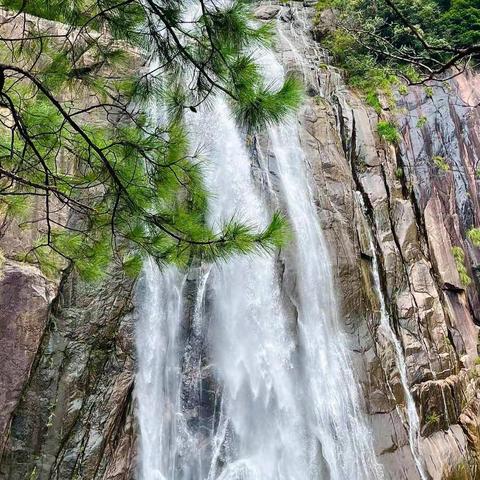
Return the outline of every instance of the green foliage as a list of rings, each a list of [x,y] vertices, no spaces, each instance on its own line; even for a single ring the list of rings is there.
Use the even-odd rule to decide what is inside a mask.
[[[404,172],[402,168],[400,167],[395,170],[395,177],[400,180],[404,177]]]
[[[142,268],[143,264],[143,259],[141,255],[137,253],[137,254],[132,252],[125,257],[122,264],[124,270],[127,275],[132,278],[136,278],[139,274]]]
[[[61,256],[52,251],[49,245],[47,245],[43,242],[37,242],[34,246],[33,250],[23,253],[16,254],[16,259],[23,262],[37,263],[43,273],[48,278],[55,279],[61,271],[67,265],[65,259]]]
[[[365,99],[368,105],[369,105],[379,114],[381,113],[382,109],[382,107],[377,92],[373,90],[368,90],[365,95]]]
[[[422,116],[419,117],[417,122],[416,127],[421,129],[422,128],[426,125],[427,121],[427,117],[422,115]]]
[[[315,5],[316,10],[320,13],[324,10],[331,8],[336,8],[338,5],[338,0],[317,0],[316,4]]]
[[[472,228],[467,231],[467,237],[475,247],[480,247],[480,228]]]
[[[372,91],[388,92],[396,84],[388,82],[392,72],[414,84],[428,77],[443,64],[447,64],[453,58],[452,64],[460,63],[459,59],[455,60],[456,48],[466,47],[480,43],[480,6],[477,0],[397,0],[393,2],[364,0],[318,0],[316,10],[320,13],[327,8],[335,8],[336,30],[330,34],[324,43],[334,56],[337,64],[345,69],[348,81],[369,96],[371,104]],[[408,91],[405,85],[400,85],[398,91],[400,95],[406,95]],[[430,98],[433,94],[432,87],[427,87],[425,92]],[[316,21],[320,21],[319,14]]]
[[[450,170],[450,166],[442,156],[433,156],[432,159],[432,161],[436,167],[440,169],[441,171],[446,172]]]
[[[440,416],[437,412],[433,411],[427,414],[425,418],[426,424],[430,426],[435,426],[439,424],[440,422],[441,417]]]
[[[186,267],[197,257],[211,262],[233,254],[272,250],[282,245],[288,236],[286,221],[281,215],[275,215],[264,230],[232,218],[215,231],[206,221],[211,197],[203,183],[203,158],[201,152],[190,144],[184,113],[210,107],[215,96],[222,95],[230,104],[239,124],[249,133],[280,121],[297,107],[302,98],[302,89],[298,81],[289,76],[280,86],[267,84],[252,54],[257,47],[272,44],[273,32],[271,24],[255,25],[248,0],[236,0],[213,6],[206,1],[180,2],[144,0],[121,2],[114,0],[4,0],[5,7],[79,27],[73,37],[67,32],[52,38],[47,25],[26,24],[23,41],[0,45],[0,66],[6,80],[0,88],[0,100],[9,113],[0,115],[0,154],[2,173],[0,177],[0,211],[16,218],[30,218],[33,197],[37,199],[41,217],[36,220],[43,235],[33,247],[20,255],[24,260],[38,263],[48,276],[54,276],[71,261],[84,279],[94,281],[102,277],[113,258],[120,258],[127,275],[137,276],[145,255],[153,255],[158,261]],[[167,110],[163,115],[146,115],[152,104],[163,104]],[[199,16],[189,23],[183,20],[197,2]],[[139,65],[161,65],[148,72]],[[72,220],[66,222],[63,213],[71,211]]]
[[[13,195],[11,196],[5,196],[2,198],[0,198],[0,211],[4,214],[11,217],[15,217],[21,220],[28,218],[32,208],[32,198],[26,195]]]
[[[380,137],[390,143],[396,144],[400,139],[400,135],[395,124],[389,121],[382,121],[384,120],[378,122],[377,126],[377,130]]]
[[[477,0],[451,0],[449,9],[441,16],[440,25],[447,37],[452,39],[454,44],[460,46],[467,46],[480,43],[480,6]]]
[[[465,254],[462,248],[456,246],[452,247],[452,252],[457,270],[458,271],[461,283],[464,287],[468,287],[471,283],[471,279],[468,274],[465,264]]]
[[[38,473],[37,468],[35,465],[29,476],[29,480],[36,480],[38,477]]]
[[[325,45],[334,56],[337,64],[343,68],[346,73],[348,83],[353,87],[363,94],[368,104],[374,108],[377,113],[381,113],[382,107],[379,99],[379,95],[384,95],[393,105],[393,89],[398,81],[392,69],[385,65],[379,66],[375,57],[367,53],[359,53],[358,46],[355,37],[343,30],[339,29],[329,35],[325,41]]]
[[[300,84],[294,77],[288,77],[280,90],[274,91],[268,87],[264,87],[259,91],[246,91],[240,96],[240,100],[236,105],[234,112],[240,123],[249,130],[254,129],[264,128],[270,124],[278,123],[277,122],[296,107],[300,103],[302,95],[302,89]]]
[[[57,21],[70,25],[82,27],[86,25],[91,29],[96,30],[100,30],[104,26],[108,26],[110,34],[120,34],[121,37],[125,36],[119,31],[122,24],[126,30],[131,31],[140,26],[145,19],[145,11],[140,7],[138,2],[125,3],[121,8],[114,8],[119,3],[114,0],[74,0],[70,1],[58,0],[2,0],[2,5],[6,8],[14,10],[20,10],[33,15],[50,20]],[[102,12],[109,12],[109,15]]]
[[[433,88],[429,86],[428,86],[424,88],[425,94],[428,98],[433,98]]]

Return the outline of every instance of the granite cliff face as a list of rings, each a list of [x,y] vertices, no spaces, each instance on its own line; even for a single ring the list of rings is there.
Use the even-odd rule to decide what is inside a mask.
[[[371,417],[380,458],[392,478],[419,478],[410,452],[404,414],[405,399],[392,347],[379,331],[379,304],[372,286],[373,254],[379,258],[382,289],[392,323],[404,350],[408,381],[421,421],[420,450],[431,478],[476,478],[479,416],[477,351],[479,310],[478,249],[465,241],[466,231],[479,223],[478,166],[478,108],[478,78],[467,73],[438,86],[411,89],[407,96],[398,96],[395,112],[385,111],[379,116],[346,87],[339,72],[328,64],[328,56],[311,37],[302,33],[314,13],[305,3],[290,10],[282,9],[280,27],[283,32],[280,50],[284,63],[306,78],[309,97],[299,115],[304,149],[309,153],[311,171],[317,190],[319,212],[329,241],[337,276],[345,323],[358,343],[355,347],[364,390],[366,407]],[[398,148],[381,141],[376,132],[379,119],[392,119],[400,125],[401,140]],[[465,264],[473,283],[467,288],[462,285],[452,251],[454,245],[465,251]],[[432,158],[443,157],[450,166],[446,172],[437,167]],[[376,252],[370,250],[367,228],[373,233]]]
[[[378,262],[380,285],[392,326],[404,351],[408,386],[414,398],[420,420],[419,449],[426,474],[434,480],[479,478],[480,430],[480,369],[477,349],[480,314],[480,250],[465,240],[467,229],[480,226],[479,166],[480,144],[480,112],[474,107],[480,100],[480,78],[468,72],[431,89],[415,88],[397,99],[397,109],[377,114],[344,84],[341,73],[332,65],[311,31],[315,1],[260,5],[256,11],[259,20],[277,20],[279,29],[278,54],[286,68],[305,79],[307,96],[298,116],[302,146],[306,152],[320,218],[329,244],[345,327],[351,337],[351,345],[380,462],[385,466],[386,478],[412,480],[420,478],[409,443],[405,393],[393,346],[379,328],[381,311],[373,271]],[[6,257],[0,268],[0,479],[134,479],[137,431],[134,416],[134,315],[132,309],[132,283],[113,267],[102,285],[85,285],[68,270],[57,280],[47,279],[37,267],[14,260],[19,231],[6,221],[0,235],[0,245]],[[377,136],[377,123],[381,118],[397,121],[402,138],[397,147],[387,144]],[[459,246],[464,251],[464,263],[472,284],[463,286],[452,249]],[[268,159],[269,147],[266,138],[255,141]],[[436,166],[433,157],[441,157],[449,166],[447,172]]]

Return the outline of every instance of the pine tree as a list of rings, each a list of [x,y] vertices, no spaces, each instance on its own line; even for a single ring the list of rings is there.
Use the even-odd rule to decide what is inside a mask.
[[[144,255],[152,255],[160,261],[186,266],[197,256],[210,261],[236,253],[275,248],[282,244],[285,220],[276,214],[267,228],[259,232],[233,219],[219,231],[213,231],[206,223],[208,196],[202,181],[201,154],[191,152],[183,115],[210,103],[214,96],[222,95],[229,100],[241,126],[250,131],[278,121],[299,102],[300,86],[291,78],[277,91],[267,86],[250,52],[257,46],[272,42],[272,25],[254,26],[247,2],[243,0],[221,3],[207,1],[157,0],[2,0],[3,6],[13,12],[0,28],[0,200],[4,212],[17,215],[26,211],[33,198],[42,198],[45,235],[33,248],[25,252],[24,259],[39,262],[51,272],[72,261],[86,278],[95,279],[101,276],[113,255],[121,257],[127,273],[137,273]],[[163,105],[167,111],[162,122],[146,114],[152,103]],[[33,21],[29,14],[59,23]],[[66,210],[71,213],[66,221],[58,213]]]

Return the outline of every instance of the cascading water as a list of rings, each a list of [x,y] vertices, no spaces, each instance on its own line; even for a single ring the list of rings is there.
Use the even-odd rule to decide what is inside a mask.
[[[223,389],[221,418],[227,425],[219,430],[221,436],[225,427],[229,438],[223,448],[221,463],[226,464],[218,479],[292,479],[308,478],[309,468],[314,469],[317,461],[297,445],[304,445],[307,432],[297,398],[298,393],[294,380],[295,341],[290,332],[291,326],[282,306],[281,295],[273,258],[269,256],[239,257],[213,269],[210,284],[212,333],[210,339],[217,380]],[[210,147],[209,156],[216,162],[207,178],[207,185],[217,194],[212,212],[212,221],[231,218],[236,213],[246,221],[261,227],[266,225],[268,218],[268,208],[262,200],[252,177],[250,159],[241,136],[224,102],[219,100],[216,111],[204,114],[213,134],[206,141]],[[216,443],[224,440],[216,435]],[[213,471],[208,478],[216,478]]]
[[[237,256],[220,265],[196,267],[183,276],[171,269],[161,273],[152,262],[148,263],[139,286],[139,322],[137,332],[139,363],[137,391],[141,440],[140,451],[140,475],[143,480],[378,480],[384,477],[374,455],[370,435],[360,411],[360,399],[350,362],[347,339],[340,326],[328,253],[309,186],[305,161],[294,122],[270,129],[269,136],[278,171],[280,204],[285,205],[295,239],[285,259],[296,280],[295,305],[297,315],[292,315],[283,304],[282,287],[275,258],[267,255]],[[218,98],[214,107],[191,115],[188,120],[193,143],[202,143],[211,162],[205,169],[206,185],[215,196],[211,206],[210,223],[217,225],[235,215],[260,228],[267,224],[270,209],[265,199],[267,195],[253,179],[251,161],[242,134],[235,124],[225,101]],[[267,78],[282,81],[283,70],[271,52],[262,61]]]
[[[307,176],[307,162],[300,144],[296,123],[292,121],[270,129],[272,149],[276,160],[281,193],[295,236],[292,257],[295,263],[299,343],[301,347],[300,365],[303,371],[303,387],[308,409],[308,420],[321,444],[322,454],[328,464],[329,478],[335,479],[354,478],[379,478],[383,475],[375,460],[369,431],[363,422],[362,415],[359,409],[360,401],[348,354],[348,343],[340,325],[328,250],[319,223],[316,209]],[[272,82],[281,80],[284,74],[283,69],[272,54],[263,55],[265,74]]]
[[[136,393],[138,401],[138,416],[140,432],[139,464],[141,477],[146,480],[162,480],[166,478],[175,478],[175,458],[170,444],[171,438],[175,438],[181,425],[177,418],[179,402],[178,393],[182,375],[178,358],[181,353],[178,349],[178,341],[183,300],[183,291],[184,279],[172,268],[161,273],[154,261],[149,260],[144,267],[143,275],[137,287],[143,298],[138,302],[137,313],[138,320],[136,335],[136,342],[138,358],[138,371],[136,381]]]
[[[380,329],[383,334],[393,347],[395,356],[396,363],[405,397],[407,422],[410,449],[418,472],[422,480],[428,480],[429,476],[426,474],[420,453],[420,423],[414,400],[408,384],[406,363],[402,347],[390,323],[390,316],[386,307],[385,300],[381,286],[380,278],[378,257],[373,238],[373,233],[367,228],[369,244],[372,255],[372,275],[374,283],[374,288],[379,301]],[[365,206],[361,193],[357,191],[357,198],[363,212],[367,212]]]

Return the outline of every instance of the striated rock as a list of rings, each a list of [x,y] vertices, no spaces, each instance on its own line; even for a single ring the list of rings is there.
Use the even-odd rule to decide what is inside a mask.
[[[327,65],[329,57],[319,43],[335,23],[335,11],[325,9],[312,31],[304,31],[315,14],[312,2],[290,2],[289,7],[279,3],[259,6],[254,12],[258,20],[278,19],[282,34],[276,47],[286,70],[303,78],[308,95],[298,115],[302,145],[307,157],[312,187],[336,274],[342,321],[351,341],[351,348],[379,458],[388,473],[387,480],[416,480],[420,478],[410,449],[405,395],[393,346],[379,327],[380,304],[373,281],[373,259],[378,258],[380,282],[392,327],[400,342],[405,359],[409,387],[414,396],[421,423],[420,453],[432,480],[462,479],[473,480],[480,451],[480,368],[477,364],[480,315],[480,250],[464,239],[468,228],[480,225],[479,181],[475,176],[480,154],[480,110],[470,108],[480,100],[480,77],[467,72],[448,82],[448,88],[434,88],[430,97],[420,88],[412,88],[407,96],[401,97],[395,119],[401,127],[402,140],[397,148],[383,143],[376,133],[379,116],[345,85],[339,70]],[[103,284],[88,287],[72,274],[67,277],[55,302],[56,284],[47,280],[36,268],[8,259],[0,271],[0,421],[4,451],[0,464],[0,478],[15,480],[34,478],[130,480],[135,476],[136,439],[133,398],[135,361],[130,297],[132,284],[113,268]],[[1,248],[13,255],[18,248],[10,242],[32,242],[38,232],[27,232],[23,238],[11,224]],[[462,286],[452,253],[453,245],[464,249],[466,268],[473,281],[471,287]],[[290,272],[283,270],[285,302],[294,310]],[[442,155],[452,168],[449,172],[440,172],[431,160],[434,155]],[[261,137],[258,141],[269,160],[267,140]]]
[[[452,254],[452,244],[447,231],[443,223],[443,213],[438,194],[434,189],[431,197],[427,203],[424,213],[425,221],[425,226],[428,237],[429,245],[432,257],[435,263],[436,269],[442,281],[445,288],[452,288],[458,290],[463,290],[455,263]]]
[[[374,433],[377,451],[392,479],[420,479],[408,444],[403,390],[391,344],[378,329],[378,301],[372,286],[372,254],[365,231],[372,228],[381,269],[382,285],[393,325],[404,350],[409,384],[414,393],[422,425],[421,451],[429,474],[435,479],[450,478],[476,458],[477,418],[475,383],[470,372],[477,355],[479,282],[465,290],[461,284],[452,253],[454,244],[465,250],[467,271],[474,278],[479,252],[464,241],[466,229],[480,222],[477,182],[472,181],[480,145],[478,138],[479,118],[466,103],[475,104],[480,83],[468,73],[452,81],[449,89],[434,89],[433,98],[428,98],[420,88],[401,98],[396,121],[401,125],[403,140],[398,148],[386,145],[376,134],[378,115],[345,87],[336,68],[317,65],[328,57],[314,41],[323,39],[321,16],[310,37],[300,30],[315,16],[313,10],[294,4],[289,25],[280,24],[291,43],[278,46],[279,54],[290,70],[301,72],[309,90],[319,92],[317,97],[308,100],[300,115],[302,142],[311,166],[320,216],[333,258],[345,327],[352,335],[352,350],[357,353],[356,363]],[[454,172],[441,173],[430,161],[434,155],[442,155],[456,168]],[[358,207],[356,190],[360,192],[367,207],[365,213]],[[421,115],[429,120],[421,129],[416,126]],[[303,57],[301,68],[290,63],[298,60],[299,51]],[[468,470],[466,478],[473,479],[473,470]],[[406,175],[397,176],[399,166]],[[296,35],[288,34],[292,27]]]
[[[72,273],[66,280],[50,316],[36,359],[36,364],[14,413],[0,469],[0,478],[12,480],[29,478],[33,471],[37,480],[52,478],[70,479],[75,478],[128,480],[134,477],[135,464],[136,428],[133,416],[134,345],[131,297],[132,284],[119,272],[111,271],[103,285],[84,285]]]
[[[0,267],[0,457],[7,437],[11,416],[19,401],[24,387],[27,381],[43,335],[51,303],[56,293],[56,285],[45,277],[36,267],[6,259]]]
[[[459,466],[464,466],[468,458],[468,445],[462,429],[459,425],[452,425],[448,430],[435,432],[434,434],[422,441],[421,451],[426,463],[428,472],[433,480],[454,480],[459,477],[451,476],[454,471],[465,471],[465,475],[469,475],[467,470]],[[465,479],[476,478],[471,476],[464,476]]]

